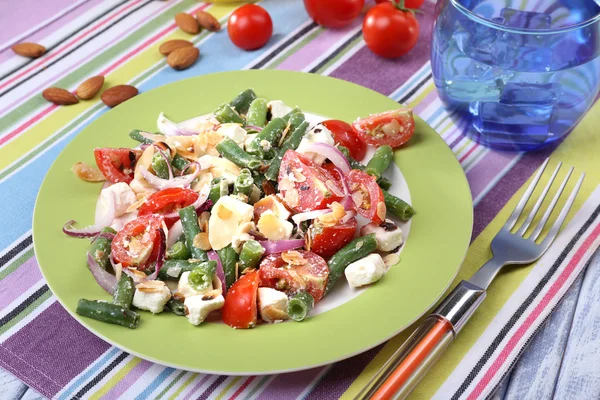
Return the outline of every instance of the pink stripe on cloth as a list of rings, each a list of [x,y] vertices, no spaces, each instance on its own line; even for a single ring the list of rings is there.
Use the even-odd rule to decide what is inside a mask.
[[[556,281],[552,285],[540,302],[508,341],[504,348],[488,369],[484,376],[477,384],[475,388],[468,396],[468,400],[474,400],[478,398],[486,387],[491,381],[512,352],[529,329],[540,316],[544,310],[556,296],[587,252],[595,241],[600,235],[600,224],[597,224],[595,228],[585,240],[581,246],[576,252]]]
[[[29,259],[18,268],[7,276],[7,277],[0,281],[0,309],[3,309],[15,300],[36,283],[42,279],[42,276],[38,267],[36,258],[33,256]]]
[[[323,371],[323,367],[292,373],[280,374],[268,384],[268,385],[260,394],[255,400],[276,400],[286,398],[297,398],[317,376]]]
[[[154,365],[151,361],[142,360],[132,369],[109,391],[101,398],[108,400],[115,399],[119,397],[137,381],[149,368]]]
[[[507,165],[521,155],[513,153],[494,151],[489,151],[472,169],[467,172],[467,177],[471,190],[473,198],[477,198],[482,192],[501,172]]]

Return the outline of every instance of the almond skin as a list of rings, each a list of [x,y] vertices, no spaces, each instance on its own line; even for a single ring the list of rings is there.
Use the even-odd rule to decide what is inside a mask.
[[[43,46],[35,43],[27,42],[19,43],[12,46],[11,48],[13,51],[15,53],[22,56],[32,58],[37,58],[41,56],[46,52],[46,48]]]
[[[195,47],[184,47],[174,51],[167,57],[167,61],[168,65],[177,70],[182,70],[186,69],[192,65],[197,59],[199,55],[199,50]]]
[[[201,10],[198,10],[195,15],[198,22],[201,27],[213,32],[219,31],[221,29],[221,25],[219,21],[215,17],[209,13],[205,12]]]
[[[195,34],[199,33],[200,29],[198,23],[194,17],[189,14],[185,13],[179,13],[175,15],[175,22],[178,27],[183,31],[190,34]]]
[[[187,47],[193,47],[193,43],[189,41],[180,39],[173,39],[175,40],[170,40],[165,42],[161,44],[159,48],[159,52],[163,55],[167,56],[172,52],[180,48]]]
[[[133,97],[138,94],[138,89],[130,85],[117,85],[106,90],[102,93],[101,98],[105,105],[112,108]]]
[[[57,105],[70,105],[78,103],[80,101],[72,93],[65,89],[54,87],[45,89],[42,93],[42,96],[48,101],[53,103]]]
[[[88,79],[79,85],[76,90],[76,95],[81,99],[86,100],[90,99],[96,95],[104,84],[104,76],[95,76]]]

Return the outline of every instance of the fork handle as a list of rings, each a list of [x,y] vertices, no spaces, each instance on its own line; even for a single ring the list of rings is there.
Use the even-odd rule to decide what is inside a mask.
[[[426,318],[423,322],[375,375],[363,390],[359,393],[355,399],[385,400],[392,399],[403,399],[407,397],[447,347],[484,299],[486,291],[466,281],[462,281],[442,302],[434,312]]]

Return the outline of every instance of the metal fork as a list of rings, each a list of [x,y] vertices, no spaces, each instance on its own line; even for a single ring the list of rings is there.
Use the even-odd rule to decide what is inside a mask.
[[[570,169],[541,219],[529,236],[525,237],[532,223],[539,211],[562,165],[560,162],[528,215],[515,233],[511,233],[548,165],[549,159],[546,159],[512,213],[508,220],[492,241],[491,246],[493,257],[485,264],[468,280],[461,281],[457,286],[407,340],[375,375],[355,399],[402,399],[406,398],[460,331],[485,298],[487,289],[494,278],[504,266],[528,264],[540,258],[555,239],[566,218],[586,175],[581,175],[556,220],[542,241],[538,241],[573,172],[573,168]]]

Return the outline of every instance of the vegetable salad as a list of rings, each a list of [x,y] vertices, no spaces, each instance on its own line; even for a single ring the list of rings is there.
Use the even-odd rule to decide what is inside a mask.
[[[268,101],[248,89],[210,114],[177,125],[161,113],[157,122],[158,134],[133,129],[128,135],[139,144],[132,148],[96,148],[94,152],[97,169],[78,162],[72,170],[85,181],[106,181],[97,202],[95,225],[78,230],[70,220],[62,229],[67,235],[93,239],[87,256],[88,267],[99,285],[114,297],[111,302],[81,299],[76,311],[83,316],[132,328],[139,325],[140,309],[154,313],[169,312],[185,317],[195,326],[210,318],[219,318],[232,328],[253,328],[260,320],[270,323],[288,320],[303,321],[310,311],[336,284],[343,274],[351,287],[360,288],[377,282],[391,266],[399,262],[398,252],[403,241],[401,230],[389,216],[406,221],[415,213],[411,206],[388,191],[392,183],[382,175],[393,159],[393,150],[404,144],[413,134],[414,122],[411,110],[403,108],[358,119],[351,124],[335,119],[311,125],[303,112],[278,100]],[[369,145],[376,148],[367,165],[361,164]]]

